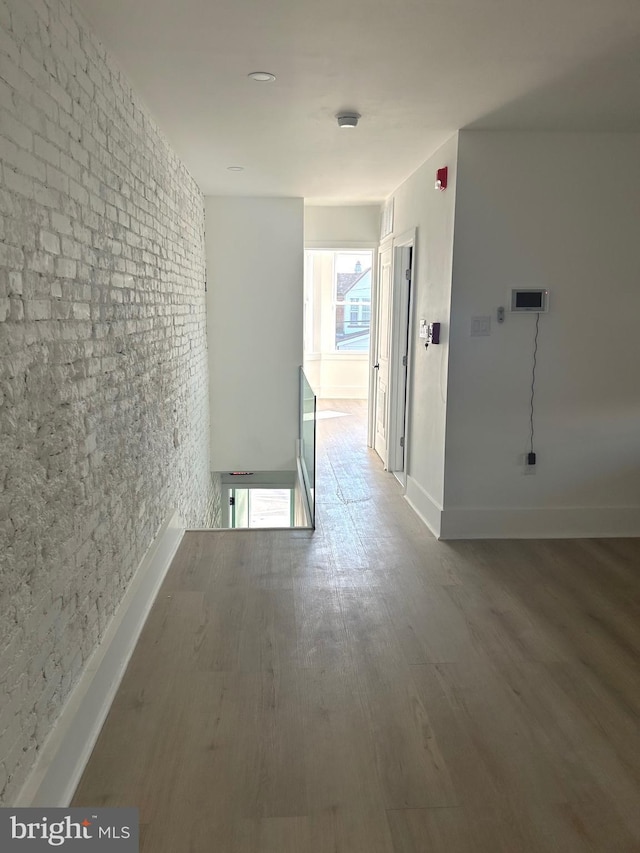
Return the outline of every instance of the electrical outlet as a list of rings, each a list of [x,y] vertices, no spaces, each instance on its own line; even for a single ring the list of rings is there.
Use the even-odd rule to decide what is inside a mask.
[[[521,463],[523,467],[523,473],[526,475],[532,475],[536,474],[537,470],[537,463],[532,465],[528,464],[528,459],[529,453],[528,451],[521,455]]]

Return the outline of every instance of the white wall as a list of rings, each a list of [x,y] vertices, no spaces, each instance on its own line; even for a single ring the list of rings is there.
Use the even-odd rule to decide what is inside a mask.
[[[367,353],[357,353],[349,355],[345,353],[330,353],[320,355],[315,358],[305,359],[305,372],[317,396],[322,399],[357,399],[366,400],[368,396],[369,364],[369,357]]]
[[[629,134],[586,134],[461,132],[459,152],[447,425],[444,536],[640,534],[640,405],[638,401],[640,342],[637,325],[640,314],[638,211],[640,180],[640,136]],[[528,448],[530,392],[535,316],[508,315],[503,326],[495,324],[495,308],[506,303],[512,286],[549,288],[551,312],[541,316],[535,403],[535,448],[538,462],[535,475],[525,476],[521,457]],[[470,337],[471,316],[492,316],[491,336]]]
[[[302,363],[303,238],[303,199],[271,198],[206,198],[206,231],[210,392],[212,403],[211,426],[211,464],[215,470],[295,470],[295,443],[298,433],[298,368]]]
[[[304,208],[305,247],[310,248],[340,248],[347,246],[362,248],[378,245],[380,231],[380,205],[316,206],[309,205]]]
[[[444,473],[447,371],[449,347],[448,323],[450,310],[456,176],[457,137],[453,137],[420,167],[394,194],[394,234],[396,238],[410,229],[417,228],[413,289],[413,340],[410,354],[409,427],[407,437],[407,497],[437,535],[444,496]],[[420,317],[441,323],[441,343],[426,350],[418,335],[418,324]],[[436,168],[449,167],[449,184],[446,191],[440,192],[434,189]]]

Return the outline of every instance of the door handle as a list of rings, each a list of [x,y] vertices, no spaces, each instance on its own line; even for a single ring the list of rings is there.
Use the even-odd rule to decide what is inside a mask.
[[[379,369],[380,366],[379,363],[377,363],[373,365],[374,370],[375,369]]]

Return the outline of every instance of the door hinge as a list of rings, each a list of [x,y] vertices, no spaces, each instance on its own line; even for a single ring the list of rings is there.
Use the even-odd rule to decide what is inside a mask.
[[[234,506],[235,504],[235,499],[234,497],[230,497],[229,500],[229,504],[230,506]]]
[[[403,447],[404,447],[404,436],[400,438],[400,446]]]
[[[409,267],[405,272],[405,277],[407,281],[411,280],[411,270]]]
[[[402,359],[402,366],[405,367],[407,366],[407,355],[404,355]]]

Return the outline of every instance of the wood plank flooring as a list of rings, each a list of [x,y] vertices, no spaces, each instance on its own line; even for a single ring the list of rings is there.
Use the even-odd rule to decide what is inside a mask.
[[[400,487],[365,446],[364,405],[349,401],[326,401],[320,407],[349,413],[347,417],[319,420],[318,531],[188,532],[160,592],[72,804],[140,807],[143,853],[624,853],[640,852],[640,540],[485,541],[438,543],[401,498]]]

